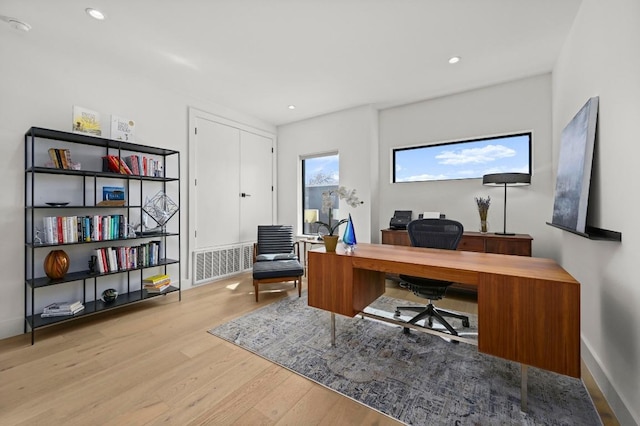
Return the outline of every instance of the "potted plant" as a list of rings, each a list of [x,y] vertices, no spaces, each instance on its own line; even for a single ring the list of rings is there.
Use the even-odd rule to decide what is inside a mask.
[[[324,227],[328,232],[328,234],[323,236],[325,247],[327,252],[335,252],[336,244],[337,246],[338,237],[335,233],[341,224],[346,223],[349,219],[342,219],[333,224],[333,207],[335,196],[338,196],[338,199],[344,199],[350,207],[356,207],[361,203],[356,194],[356,190],[347,190],[344,186],[340,186],[338,189],[322,192],[322,212],[328,214],[328,223],[318,221],[314,222],[319,225],[319,229]]]

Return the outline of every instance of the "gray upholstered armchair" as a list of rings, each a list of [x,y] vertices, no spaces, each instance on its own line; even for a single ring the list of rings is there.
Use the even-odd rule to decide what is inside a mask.
[[[293,233],[293,227],[289,225],[259,225],[258,230],[257,241],[254,245],[254,262],[266,261],[299,259],[299,247],[298,242],[294,242]]]
[[[258,301],[259,284],[294,281],[294,287],[298,287],[299,298],[301,294],[301,280],[304,270],[299,261],[299,247],[298,242],[294,242],[293,235],[293,227],[289,225],[259,225],[258,230],[258,236],[257,241],[254,245],[253,268],[253,278],[256,302]]]

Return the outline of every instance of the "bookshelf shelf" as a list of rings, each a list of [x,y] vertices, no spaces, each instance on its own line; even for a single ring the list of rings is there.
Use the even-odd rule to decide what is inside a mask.
[[[36,127],[32,127],[25,134],[25,266],[25,322],[24,333],[31,332],[31,344],[35,343],[35,329],[45,327],[173,293],[181,300],[180,225],[180,152],[174,150]],[[165,195],[178,206],[177,211],[162,228],[153,228],[156,224],[144,209],[145,202],[158,194]],[[51,279],[44,274],[43,259],[52,250],[65,250],[69,257],[69,271],[60,279]],[[74,315],[42,318],[43,307],[51,303],[74,299],[83,302],[84,310]],[[142,287],[145,277],[160,273],[172,276],[172,285],[161,293],[150,294]],[[108,251],[115,252],[111,257],[103,257],[103,263],[117,264],[116,270],[104,272],[93,272],[88,269],[90,258]],[[102,291],[115,287],[119,295],[115,301],[107,304],[101,300]],[[113,204],[111,196],[124,190],[125,196],[124,205],[99,205],[104,199]],[[68,153],[66,168],[54,167],[61,164],[64,150]],[[76,161],[79,169],[70,169],[71,157]],[[112,162],[112,157],[116,158],[115,168]]]
[[[44,174],[72,176],[96,177],[125,179],[150,181],[169,182],[180,180],[179,178],[151,176],[125,175],[113,172],[97,171],[73,170],[67,169],[58,169],[50,167],[32,167],[25,170],[29,172]]]
[[[113,302],[108,304],[100,300],[86,302],[84,310],[79,313],[70,316],[50,317],[43,317],[39,314],[27,317],[27,322],[31,328],[39,328],[72,320],[105,311],[128,305],[171,293],[181,291],[178,287],[171,286],[161,293],[155,293],[151,294],[144,290],[137,290],[129,293],[119,294],[118,298]]]

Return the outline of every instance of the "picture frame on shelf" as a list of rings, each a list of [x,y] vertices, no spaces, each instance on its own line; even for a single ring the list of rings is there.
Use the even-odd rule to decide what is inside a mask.
[[[130,119],[126,119],[112,114],[111,119],[111,139],[124,141],[127,142],[131,142],[135,141],[135,121]]]
[[[72,129],[73,133],[85,134],[93,136],[102,136],[102,130],[100,113],[83,107],[73,105],[72,124]]]

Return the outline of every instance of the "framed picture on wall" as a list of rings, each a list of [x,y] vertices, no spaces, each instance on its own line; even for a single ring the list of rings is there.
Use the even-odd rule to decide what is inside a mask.
[[[599,98],[591,97],[562,131],[557,174],[552,223],[566,229],[584,233],[586,228],[589,193],[591,178],[591,172],[596,132]]]

